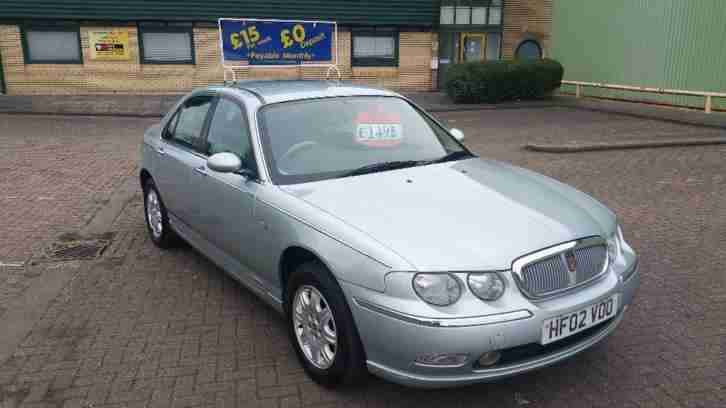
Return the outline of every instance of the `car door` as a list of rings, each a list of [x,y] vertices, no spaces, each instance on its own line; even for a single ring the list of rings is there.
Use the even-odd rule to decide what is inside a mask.
[[[195,170],[205,166],[206,158],[203,154],[204,137],[204,130],[209,112],[213,99],[213,95],[198,95],[190,98],[185,101],[172,118],[163,132],[163,139],[157,152],[159,156],[155,170],[157,184],[166,207],[171,214],[186,223],[191,224],[198,207],[198,194],[191,182],[191,175]]]
[[[250,139],[250,133],[245,109],[240,102],[225,96],[220,96],[215,104],[206,136],[206,154],[210,156],[217,153],[228,152],[235,154],[241,159],[243,170],[233,173],[219,173],[205,167],[205,173],[200,182],[201,190],[200,227],[203,234],[214,246],[233,259],[241,279],[248,280],[252,278],[258,280],[250,267],[251,253],[258,225],[254,222],[253,217],[256,190],[259,185],[256,179],[257,167]]]

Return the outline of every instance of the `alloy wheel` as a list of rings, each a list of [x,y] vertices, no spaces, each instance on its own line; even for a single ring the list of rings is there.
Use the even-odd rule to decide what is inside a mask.
[[[314,286],[304,285],[297,289],[293,302],[293,319],[294,330],[299,345],[308,361],[319,369],[327,369],[333,364],[336,355],[338,338],[332,311],[325,297]]]
[[[161,205],[156,191],[152,188],[147,192],[147,206],[146,204],[147,219],[152,232],[155,238],[161,237],[163,230],[163,219]]]

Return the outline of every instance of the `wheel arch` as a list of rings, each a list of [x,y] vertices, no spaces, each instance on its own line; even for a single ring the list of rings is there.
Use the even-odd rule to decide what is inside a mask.
[[[150,173],[146,168],[142,169],[141,170],[139,174],[139,179],[142,190],[145,189],[146,184],[147,180],[152,179],[153,179]]]
[[[306,262],[318,262],[325,267],[335,281],[338,280],[327,262],[325,262],[324,258],[313,250],[303,245],[295,244],[286,248],[280,256],[278,270],[282,296],[283,310],[287,313],[285,309],[287,292],[287,284],[289,276],[295,269],[298,266]]]
[[[296,350],[306,371],[312,376],[315,381],[332,384],[349,384],[354,383],[364,377],[367,372],[366,367],[367,355],[359,334],[356,319],[352,312],[351,305],[339,282],[338,278],[325,260],[313,250],[302,245],[291,245],[284,250],[280,258],[280,283],[284,285],[282,293],[283,301],[283,310],[292,338],[293,346]],[[332,377],[327,377],[310,371],[306,358],[300,348],[295,345],[296,340],[293,333],[293,318],[286,304],[293,303],[287,299],[287,288],[288,279],[297,266],[310,261],[317,262],[328,272],[321,280],[330,282],[340,290],[337,295],[330,293],[333,297],[327,297],[326,302],[331,305],[330,301],[336,302],[335,298],[338,297],[342,303],[341,308],[336,311],[335,323],[338,328],[345,327],[344,332],[349,334],[345,337],[338,337],[346,344],[347,356],[342,363],[335,363],[338,367],[338,373]],[[322,288],[330,288],[329,284],[323,284]],[[346,368],[341,372],[340,367]],[[336,355],[336,361],[340,359]]]

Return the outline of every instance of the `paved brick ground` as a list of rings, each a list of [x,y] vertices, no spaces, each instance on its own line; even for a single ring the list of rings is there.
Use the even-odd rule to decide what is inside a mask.
[[[525,142],[550,144],[615,142],[636,141],[651,141],[713,137],[726,137],[726,129],[700,127],[671,123],[653,119],[642,119],[614,114],[557,107],[543,109],[528,109],[504,110],[495,112],[483,111],[478,114],[469,114],[461,112],[447,114],[446,117],[452,121],[451,125],[469,127],[476,134],[485,134],[507,135],[506,141],[521,144]],[[499,136],[497,142],[505,141]],[[628,106],[632,104],[619,104]]]
[[[308,381],[293,357],[281,319],[249,293],[188,247],[161,253],[149,242],[143,225],[140,196],[125,209],[112,229],[118,232],[113,245],[99,261],[81,270],[52,304],[10,360],[0,367],[0,389],[8,406],[41,407],[145,407],[350,406],[619,407],[718,407],[726,406],[726,252],[725,147],[696,147],[554,155],[524,151],[519,147],[532,137],[556,130],[566,137],[594,132],[621,137],[646,131],[642,122],[622,117],[578,111],[548,109],[451,113],[438,115],[466,132],[468,145],[484,156],[513,162],[568,182],[604,201],[620,214],[626,236],[642,256],[642,286],[638,297],[620,329],[606,342],[558,366],[497,383],[440,391],[410,390],[372,378],[362,387],[335,392],[325,390]],[[93,193],[68,204],[68,213],[89,205]],[[0,118],[20,130],[25,125],[20,117]],[[122,122],[115,123],[133,133],[144,124]],[[65,126],[63,118],[48,118],[49,126]],[[130,148],[120,162],[133,161],[134,150]],[[73,231],[80,223],[71,218],[65,229]],[[24,133],[9,138],[22,146]],[[56,264],[59,268],[78,268],[77,263]],[[676,131],[658,122],[657,129]],[[69,134],[80,124],[65,129]]]
[[[25,263],[34,253],[38,253],[54,238],[64,232],[74,232],[82,228],[107,201],[115,188],[134,172],[137,151],[143,128],[154,122],[150,120],[120,118],[56,117],[13,115],[0,115],[0,315],[9,300],[21,294],[38,275],[38,270],[24,266],[13,266]]]

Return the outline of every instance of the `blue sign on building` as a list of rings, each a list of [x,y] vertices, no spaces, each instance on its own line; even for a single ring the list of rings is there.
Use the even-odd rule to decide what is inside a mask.
[[[333,62],[332,49],[335,23],[329,22],[275,21],[255,20],[220,19],[219,26],[222,44],[223,57],[225,61],[246,61],[252,65],[270,65]]]

